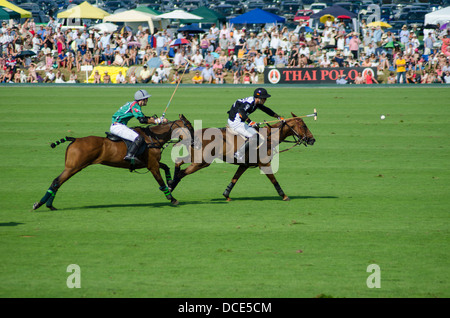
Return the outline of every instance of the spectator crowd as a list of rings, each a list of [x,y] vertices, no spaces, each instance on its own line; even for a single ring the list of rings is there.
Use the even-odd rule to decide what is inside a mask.
[[[282,25],[259,31],[248,31],[244,28],[238,29],[233,26],[224,25],[220,28],[213,24],[205,33],[191,34],[158,30],[153,34],[140,26],[137,31],[124,28],[117,32],[102,32],[91,28],[82,30],[74,29],[62,30],[52,18],[47,25],[36,25],[31,18],[22,24],[16,25],[4,21],[0,29],[0,83],[36,83],[40,82],[69,83],[83,82],[87,79],[80,79],[82,66],[87,65],[94,67],[99,65],[128,67],[129,71],[124,74],[120,71],[115,78],[115,83],[177,83],[183,79],[185,83],[204,84],[252,84],[261,83],[265,68],[303,68],[368,67],[376,68],[376,73],[359,74],[355,79],[339,78],[337,84],[445,83],[450,84],[450,29],[426,29],[421,35],[416,27],[404,25],[398,35],[380,27],[370,27],[362,20],[359,33],[346,31],[346,20],[326,21],[323,31],[315,28],[312,32],[304,33],[305,25],[302,21],[293,31]],[[94,74],[94,83],[113,83],[109,73],[100,74],[97,70]],[[183,77],[185,73],[192,73],[188,80]],[[172,45],[176,39],[182,44]]]

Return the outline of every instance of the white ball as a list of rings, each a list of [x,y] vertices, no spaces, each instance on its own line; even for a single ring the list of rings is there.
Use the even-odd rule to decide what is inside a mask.
[[[386,118],[384,117],[386,116],[382,115],[380,116],[381,120],[384,120]]]

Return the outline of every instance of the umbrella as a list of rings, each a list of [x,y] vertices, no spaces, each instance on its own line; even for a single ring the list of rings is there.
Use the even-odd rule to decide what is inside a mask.
[[[327,18],[331,18],[331,21],[334,21],[335,19],[335,17],[334,16],[329,14],[327,14],[323,15],[322,17],[320,17],[319,21],[323,23],[324,23],[329,19]]]
[[[162,64],[163,64],[162,60],[158,57],[154,57],[152,58],[147,62],[147,66],[150,68],[157,68]]]
[[[34,51],[30,50],[25,50],[21,52],[15,57],[20,57],[20,58],[24,57],[28,57],[36,55],[36,53]]]
[[[107,32],[111,33],[117,30],[118,26],[112,23],[106,22],[102,23],[100,23],[90,27],[89,29],[92,29],[97,30],[103,32]]]
[[[400,42],[396,42],[392,41],[390,42],[389,42],[385,45],[383,46],[386,48],[402,47],[405,46]]]
[[[176,39],[171,42],[170,45],[171,46],[179,46],[191,43],[186,39],[184,38],[179,38],[181,39]]]
[[[450,24],[448,23],[443,24],[440,28],[440,30],[443,30],[447,28],[450,28]]]
[[[183,32],[184,31],[190,33],[188,34],[201,33],[205,33],[205,30],[201,29],[197,24],[190,24],[192,25],[187,25],[178,29],[177,31],[179,32]]]
[[[303,26],[300,28],[300,32],[307,33],[312,33],[313,31],[313,29],[307,26]]]
[[[127,43],[128,47],[133,47],[135,46],[140,47],[141,45],[141,43],[136,41],[132,41]]]
[[[340,15],[336,17],[339,19],[350,19],[352,18],[346,15]]]
[[[120,27],[117,31],[117,33],[122,34],[122,35],[126,32],[132,32],[132,28],[128,26],[124,26]]]
[[[389,24],[385,22],[381,21],[374,21],[376,22],[372,22],[367,25],[367,26],[372,27],[378,27],[378,26],[386,28],[391,28],[393,27]]]

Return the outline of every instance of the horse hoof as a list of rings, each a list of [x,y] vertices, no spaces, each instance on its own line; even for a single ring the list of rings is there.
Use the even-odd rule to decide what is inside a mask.
[[[171,201],[171,204],[174,205],[178,205],[179,203],[179,201],[174,199],[174,200]]]
[[[42,207],[43,202],[42,204],[39,200],[39,202],[35,202],[33,205],[32,211],[33,210],[37,210],[41,205]]]
[[[227,202],[231,202],[233,200],[229,197],[227,197],[226,200]]]
[[[52,211],[56,211],[58,209],[53,206],[48,206],[46,207]]]
[[[288,196],[284,196],[283,199],[283,201],[290,201],[290,198]]]

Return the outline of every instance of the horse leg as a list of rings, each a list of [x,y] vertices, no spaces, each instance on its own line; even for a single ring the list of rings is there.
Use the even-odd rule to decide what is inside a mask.
[[[171,204],[176,205],[180,204],[179,203],[172,195],[170,190],[165,183],[159,171],[162,167],[158,166],[162,163],[155,163],[157,164],[153,164],[148,168],[159,185],[160,186],[159,188],[164,194],[169,201],[171,201]]]
[[[260,168],[269,179],[272,183],[280,196],[282,197],[283,201],[289,201],[290,199],[284,192],[281,188],[273,173],[270,165],[266,166],[261,166],[260,164]]]
[[[55,198],[56,194],[58,190],[62,185],[62,184],[75,174],[82,169],[65,168],[63,172],[56,178],[53,181],[51,185],[45,194],[40,201],[33,203],[33,210],[36,210],[44,204],[46,204],[46,207],[53,211],[58,209],[53,206],[53,202]]]
[[[170,172],[170,168],[165,164],[160,162],[159,165],[160,165],[160,169],[163,169],[165,173],[165,176],[167,184],[171,183],[172,181],[172,177]]]
[[[240,177],[248,168],[248,166],[244,165],[240,165],[232,179],[230,183],[223,194],[227,201],[231,201],[232,200],[229,196],[230,193]]]
[[[172,192],[181,180],[184,177],[210,165],[210,163],[191,163],[186,169],[182,170],[180,170],[180,168],[181,164],[177,165],[175,169],[173,182],[169,185],[172,190]]]
[[[174,177],[172,181],[168,182],[169,189],[170,188],[172,192],[181,180],[180,174],[181,166],[187,162],[190,162],[190,157],[186,156],[188,157],[181,158],[177,158],[176,162],[175,160]]]

